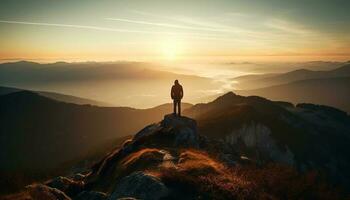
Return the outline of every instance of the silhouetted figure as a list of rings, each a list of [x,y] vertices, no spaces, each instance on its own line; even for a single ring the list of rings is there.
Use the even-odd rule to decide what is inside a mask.
[[[181,116],[181,100],[183,96],[183,89],[181,85],[179,84],[178,80],[175,80],[174,84],[171,89],[171,97],[173,100],[173,105],[174,109],[173,111],[175,115],[176,113],[176,107],[178,107],[178,116]]]

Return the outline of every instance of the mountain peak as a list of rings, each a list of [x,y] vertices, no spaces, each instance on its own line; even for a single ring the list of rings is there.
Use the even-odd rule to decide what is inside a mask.
[[[28,65],[39,65],[39,63],[31,61],[23,60],[15,62],[11,62],[11,64],[15,64]]]
[[[299,188],[292,185],[288,182],[280,182],[280,178],[289,180],[291,171],[294,180],[301,181],[295,184],[299,186],[306,179],[289,168],[270,167],[264,164],[272,161],[292,165],[297,164],[295,157],[313,161],[313,152],[305,154],[311,151],[306,145],[313,144],[319,144],[320,148],[324,149],[323,140],[333,146],[332,141],[321,138],[322,134],[314,136],[318,129],[312,129],[313,123],[307,121],[314,118],[314,113],[295,110],[292,114],[277,103],[258,97],[245,97],[229,92],[213,102],[201,105],[211,109],[200,108],[206,112],[202,117],[193,119],[189,117],[190,112],[184,112],[187,116],[179,116],[172,114],[167,114],[160,122],[151,124],[142,129],[131,138],[105,156],[98,162],[87,168],[78,169],[80,173],[52,179],[41,185],[32,185],[28,187],[29,193],[35,193],[37,199],[45,199],[44,195],[63,196],[65,200],[74,199],[118,199],[122,198],[141,199],[237,199],[238,195],[242,199],[260,199],[265,196],[268,188],[281,187],[277,185],[266,186],[266,182],[282,184],[283,192],[276,192],[272,191],[267,194],[277,199],[283,199],[284,195],[290,192],[289,188]],[[126,126],[133,126],[136,120],[129,116]],[[293,142],[300,138],[306,141],[301,145],[295,146]],[[308,193],[313,194],[314,190],[307,187]],[[344,118],[344,125],[349,123]],[[314,191],[318,191],[317,183]],[[346,149],[341,144],[337,143],[342,148]],[[297,112],[303,112],[300,116]],[[325,118],[328,122],[331,118]],[[318,106],[313,109],[319,110]],[[259,168],[256,164],[264,167]]]
[[[231,92],[228,92],[221,96],[216,99],[217,100],[227,100],[232,99],[238,96],[238,94],[237,96],[234,92],[230,91]]]

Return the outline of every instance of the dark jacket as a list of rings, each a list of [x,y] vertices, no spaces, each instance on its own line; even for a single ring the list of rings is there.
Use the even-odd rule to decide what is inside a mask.
[[[175,100],[181,100],[183,96],[183,89],[181,85],[180,84],[176,84],[172,86],[171,91],[171,98]]]

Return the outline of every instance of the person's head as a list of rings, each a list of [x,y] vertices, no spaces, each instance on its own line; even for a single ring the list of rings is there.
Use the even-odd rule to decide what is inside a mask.
[[[176,85],[180,84],[179,83],[178,80],[175,80],[174,83]]]

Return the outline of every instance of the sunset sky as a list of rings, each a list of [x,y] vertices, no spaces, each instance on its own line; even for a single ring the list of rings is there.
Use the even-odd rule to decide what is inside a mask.
[[[350,1],[344,0],[304,0],[284,1],[272,0],[258,1],[234,0],[202,1],[188,0],[184,1],[144,0],[121,0],[117,1],[107,0],[86,0],[82,1],[62,0],[58,1],[36,0],[29,1],[23,0],[2,0],[0,8],[0,60],[20,60],[25,59],[43,61],[99,61],[128,60],[163,61],[199,60],[204,59],[252,60],[256,59],[267,60],[279,60],[286,57],[291,60],[348,60],[350,53]]]

